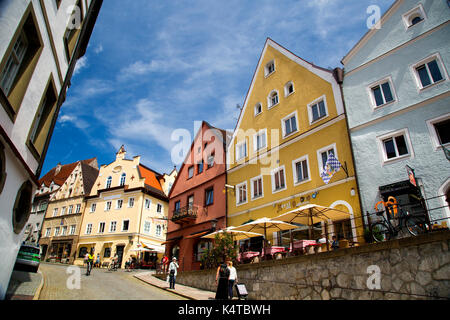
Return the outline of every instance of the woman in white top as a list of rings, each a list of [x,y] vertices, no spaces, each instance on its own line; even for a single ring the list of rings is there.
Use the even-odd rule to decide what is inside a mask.
[[[228,268],[230,271],[228,282],[229,287],[228,288],[229,299],[231,300],[233,297],[233,288],[235,283],[238,283],[237,274],[235,267],[233,267],[233,265],[232,261],[227,261],[228,267]]]

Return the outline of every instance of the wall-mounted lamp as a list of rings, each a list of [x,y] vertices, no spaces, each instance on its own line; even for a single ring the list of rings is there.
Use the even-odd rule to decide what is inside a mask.
[[[128,236],[129,243],[132,244],[133,244],[133,239],[132,241],[133,237],[134,236]]]
[[[218,220],[217,219],[213,219],[212,221],[211,219],[211,228],[214,230],[216,230]]]
[[[354,188],[351,188],[350,193],[351,196],[355,196],[356,194],[356,192]]]

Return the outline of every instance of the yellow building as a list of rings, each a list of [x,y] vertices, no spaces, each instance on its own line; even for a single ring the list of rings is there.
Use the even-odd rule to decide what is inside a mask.
[[[362,231],[360,206],[346,121],[340,86],[337,79],[340,68],[332,71],[318,67],[298,57],[272,40],[267,39],[250,87],[228,150],[227,167],[227,184],[233,187],[227,189],[228,195],[228,226],[237,226],[249,221],[264,217],[272,218],[306,204],[311,203],[339,209],[350,213],[351,219],[329,224],[329,234],[336,234],[341,238],[349,238],[354,241],[361,241]],[[340,168],[326,184],[320,175],[331,152],[337,158],[345,169]],[[268,240],[279,245],[282,239],[279,233],[268,236]],[[325,230],[323,225],[314,232],[314,237],[318,239]],[[296,237],[305,236],[307,232],[302,233],[300,227]]]
[[[123,266],[130,256],[138,257],[147,265],[151,265],[161,258],[165,250],[161,242],[165,242],[167,227],[168,201],[167,195],[164,191],[177,174],[175,169],[168,175],[163,175],[147,167],[140,163],[140,155],[130,160],[125,158],[126,152],[122,145],[116,156],[116,160],[108,165],[102,165],[97,179],[92,188],[90,195],[86,197],[86,209],[83,219],[75,264],[79,265],[83,264],[83,258],[87,252],[94,252],[95,256],[100,253],[101,263],[110,262],[112,257],[117,253]]]

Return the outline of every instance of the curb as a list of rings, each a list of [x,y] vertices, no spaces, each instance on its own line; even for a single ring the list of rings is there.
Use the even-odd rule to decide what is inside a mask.
[[[41,280],[40,284],[35,293],[35,295],[34,295],[32,300],[39,300],[40,294],[45,282],[44,280],[45,276],[44,275],[41,271],[42,270],[38,270],[38,273],[41,274]]]
[[[133,277],[147,284],[151,285],[155,287],[180,296],[191,300],[198,300],[190,296],[186,295],[165,287],[160,286],[156,284],[149,282],[146,281],[137,277],[137,275],[133,275]],[[152,275],[151,275],[152,277],[154,276]]]

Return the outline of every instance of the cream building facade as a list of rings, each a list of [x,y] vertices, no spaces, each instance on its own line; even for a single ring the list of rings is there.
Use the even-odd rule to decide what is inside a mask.
[[[88,252],[94,252],[95,256],[100,255],[101,263],[109,263],[116,253],[119,257],[122,267],[131,255],[139,258],[145,265],[150,266],[162,257],[164,250],[163,242],[165,241],[167,229],[168,198],[164,190],[168,190],[168,186],[177,174],[175,169],[168,175],[161,174],[140,163],[140,155],[130,160],[125,158],[126,152],[123,145],[116,155],[116,160],[108,165],[102,165],[97,179],[93,186],[90,195],[86,197],[86,207],[81,229],[75,264],[82,265],[84,256]]]

